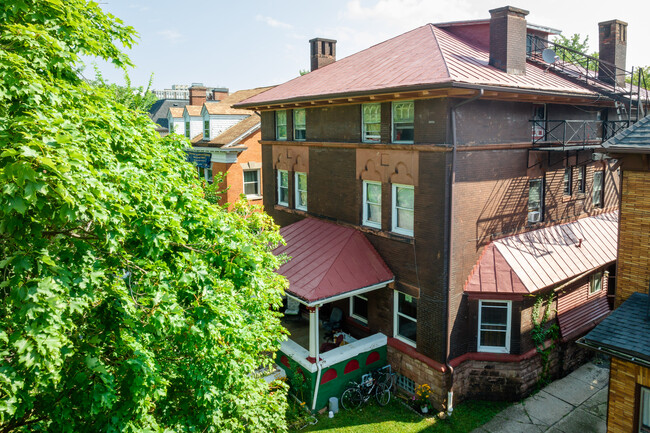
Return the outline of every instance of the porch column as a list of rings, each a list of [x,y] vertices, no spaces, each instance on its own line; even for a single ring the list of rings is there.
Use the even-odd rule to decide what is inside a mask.
[[[314,307],[306,307],[309,312],[309,357],[306,359],[314,364],[317,360],[319,355],[318,351],[319,347],[319,307],[318,306]]]

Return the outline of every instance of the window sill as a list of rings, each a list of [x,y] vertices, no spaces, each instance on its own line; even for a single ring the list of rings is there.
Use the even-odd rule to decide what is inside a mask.
[[[274,206],[274,210],[280,211],[284,211],[284,212],[297,215],[306,216],[311,215],[307,212],[302,210],[289,208],[288,205],[276,204]]]
[[[417,346],[415,342],[411,341],[411,340],[396,334],[393,338],[394,338],[414,348],[417,348]]]
[[[263,196],[261,195],[246,195],[246,199],[249,200],[259,200],[263,199]]]
[[[571,201],[575,199],[575,197],[570,195],[563,195],[562,200],[562,202],[567,202]]]

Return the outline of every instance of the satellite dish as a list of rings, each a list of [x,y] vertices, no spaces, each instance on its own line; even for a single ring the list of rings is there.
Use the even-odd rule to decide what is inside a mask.
[[[556,59],[556,54],[553,49],[547,48],[542,51],[542,57],[545,62],[550,64],[555,63]]]

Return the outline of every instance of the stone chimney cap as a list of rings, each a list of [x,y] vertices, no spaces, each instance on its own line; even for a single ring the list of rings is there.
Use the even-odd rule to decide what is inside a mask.
[[[501,13],[509,13],[518,14],[524,16],[524,17],[529,14],[529,11],[519,8],[511,6],[505,6],[503,7],[502,7],[490,10],[489,11],[490,14],[493,15]]]
[[[601,22],[598,23],[599,27],[601,25],[606,25],[614,23],[626,25],[627,27],[628,23],[617,19],[612,19],[614,20],[610,20]]]
[[[309,43],[316,42],[314,41],[323,42],[329,42],[336,43],[337,41],[338,40],[324,38],[316,37],[318,38],[314,38],[310,40],[309,39]]]

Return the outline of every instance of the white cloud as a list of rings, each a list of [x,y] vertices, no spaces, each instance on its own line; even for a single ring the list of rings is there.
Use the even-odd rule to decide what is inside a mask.
[[[279,21],[271,17],[264,16],[260,15],[258,15],[254,18],[258,21],[263,22],[270,26],[271,27],[277,28],[292,29],[293,27],[292,25],[285,23]]]
[[[157,32],[157,34],[162,37],[162,39],[172,43],[176,43],[183,39],[184,35],[179,32],[175,30],[171,29],[167,29]]]

